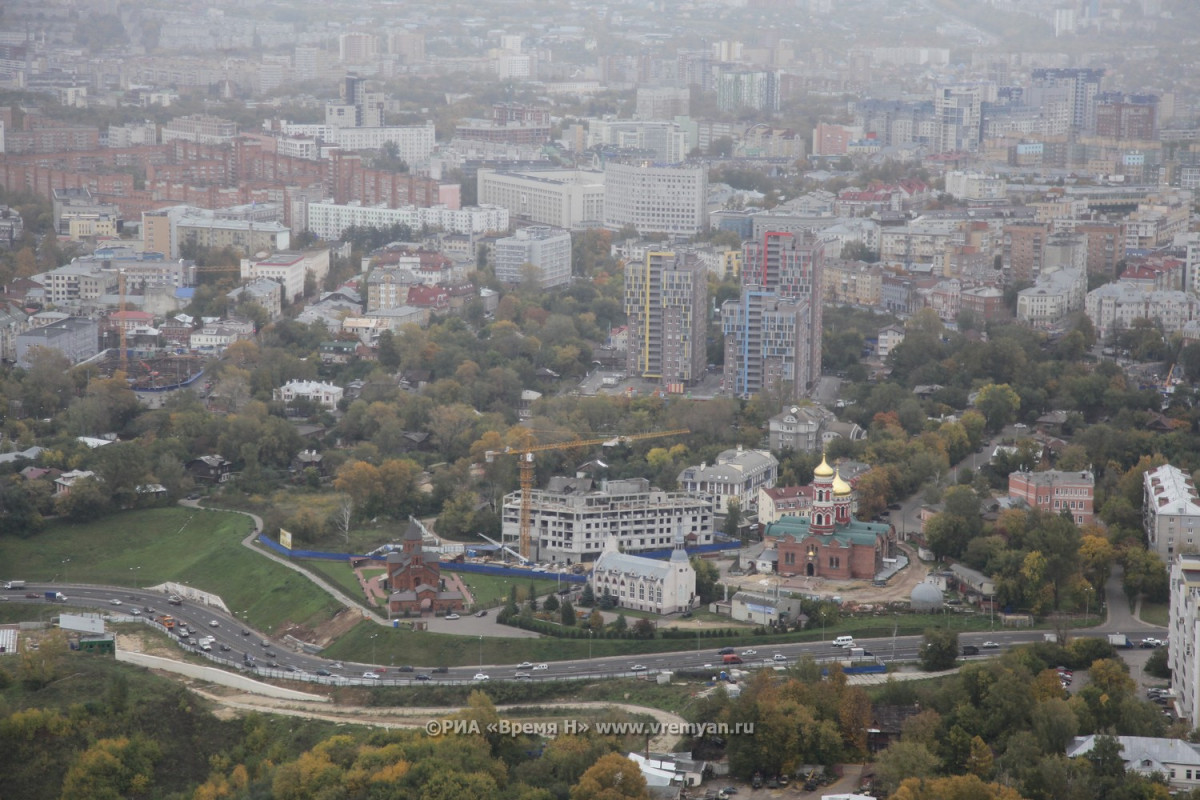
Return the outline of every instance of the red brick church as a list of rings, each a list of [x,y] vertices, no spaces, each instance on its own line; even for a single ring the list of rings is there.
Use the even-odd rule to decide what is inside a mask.
[[[775,540],[778,551],[777,570],[781,575],[798,575],[839,579],[873,579],[884,567],[883,559],[895,557],[895,531],[889,524],[857,521],[852,514],[853,489],[824,458],[815,470],[811,486],[812,504],[807,516],[785,516],[767,526],[763,537]]]
[[[409,524],[402,539],[401,551],[389,553],[386,561],[387,583],[390,592],[388,604],[390,614],[416,614],[439,613],[464,610],[464,598],[460,592],[444,590],[440,573],[440,561],[436,552],[424,550],[421,527],[414,521]]]

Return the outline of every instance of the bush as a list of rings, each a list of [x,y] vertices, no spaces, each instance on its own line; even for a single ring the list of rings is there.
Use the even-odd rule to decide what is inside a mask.
[[[1171,671],[1168,665],[1167,652],[1167,648],[1163,647],[1159,647],[1152,652],[1144,668],[1144,672],[1156,678],[1167,679],[1171,679]]]

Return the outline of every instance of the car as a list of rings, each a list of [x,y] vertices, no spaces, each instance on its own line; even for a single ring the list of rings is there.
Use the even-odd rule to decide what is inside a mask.
[[[194,500],[198,500],[200,496],[198,493],[194,493],[187,495],[186,499],[194,501]]]
[[[519,679],[531,679],[531,674],[526,671],[518,671],[514,673],[514,678]]]
[[[998,649],[1001,645],[999,643],[992,641],[985,641],[981,646],[982,648],[987,649]]]
[[[548,670],[548,664],[544,663],[540,663],[533,666],[533,670]]]
[[[1016,429],[1022,430],[1027,428],[1027,425],[1023,423],[1018,422],[1012,426]]]
[[[979,647],[970,645],[965,645],[962,649],[962,656],[971,656],[979,654]]]
[[[490,680],[490,676],[482,672],[474,674],[473,678],[474,681],[486,681]]]
[[[365,679],[377,680],[381,678],[381,675],[379,673],[372,671],[367,671],[362,674],[362,677]]]
[[[517,665],[517,669],[528,669],[533,668],[533,664],[531,662],[525,661]]]
[[[36,599],[42,596],[35,592],[28,592],[24,594],[26,599]]]
[[[473,615],[478,618],[486,617],[488,613],[486,609],[480,609]]]
[[[114,598],[110,600],[110,604],[114,606],[120,606],[122,605],[122,601],[118,599]]]
[[[420,673],[415,676],[415,680],[422,681],[427,681],[431,680],[431,676],[426,673]]]
[[[893,503],[888,505],[888,509],[893,510],[901,510],[902,506],[898,503]]]
[[[729,795],[733,795],[738,794],[738,788],[733,786],[729,786],[721,790],[724,794]]]
[[[315,675],[323,677],[329,677],[333,675],[329,670],[325,669],[318,669],[314,671]]]
[[[220,627],[220,624],[218,620],[214,619],[213,619],[208,623],[210,627],[216,628]]]
[[[775,653],[773,656],[773,660],[777,662],[787,661],[787,656],[783,654],[779,653]]]
[[[344,669],[344,665],[341,661],[337,661],[330,665],[330,668],[339,670]]]
[[[131,608],[128,613],[133,616],[138,616],[142,615],[140,610],[136,608]]]
[[[242,628],[244,629],[241,630],[241,635],[244,636],[250,636],[251,632],[247,629]]]
[[[457,620],[461,618],[457,613],[452,613],[445,616],[445,620]]]
[[[886,510],[884,510],[880,512],[879,516],[883,517],[887,517],[890,516],[890,511]]]
[[[282,668],[289,672],[296,672],[296,668],[294,666],[290,665],[286,665]]]
[[[260,639],[260,643],[259,641],[260,646],[265,648],[270,646],[270,642],[268,640],[264,639]]]
[[[448,673],[448,667],[441,666],[433,668],[432,672],[436,674],[443,674]]]
[[[232,650],[231,646],[222,642],[219,646],[220,651],[224,652],[228,652]]]
[[[717,651],[717,655],[728,655],[733,654],[737,651],[732,647],[724,647]]]
[[[268,663],[268,667],[274,669],[278,669],[280,668],[280,664],[275,661],[271,661]]]
[[[636,672],[646,671],[648,668],[644,665],[638,664],[634,664],[629,670]]]
[[[757,655],[757,651],[753,649],[747,649],[742,651],[741,656],[744,657],[749,656],[753,656]]]
[[[269,650],[264,651],[264,655],[270,658],[274,658],[277,656],[276,655],[273,651],[268,649]]]

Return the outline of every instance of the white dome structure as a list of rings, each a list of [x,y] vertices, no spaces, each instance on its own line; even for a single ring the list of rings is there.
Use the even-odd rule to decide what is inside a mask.
[[[943,597],[942,592],[934,583],[922,582],[914,587],[910,597],[910,603],[913,611],[937,611],[943,606]]]

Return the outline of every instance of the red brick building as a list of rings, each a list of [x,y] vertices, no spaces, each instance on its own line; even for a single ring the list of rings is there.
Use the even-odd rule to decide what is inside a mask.
[[[1054,513],[1067,513],[1078,526],[1089,523],[1093,520],[1094,474],[1087,471],[1067,472],[1055,470],[1038,472],[1014,472],[1009,475],[1009,498],[1025,502],[1028,506]]]
[[[852,515],[853,489],[824,459],[815,470],[812,485],[812,505],[807,516],[786,516],[767,526],[763,538],[775,540],[778,553],[777,570],[781,575],[800,575],[838,579],[873,579],[884,567],[884,559],[895,556],[895,531],[889,524],[859,522]]]
[[[422,614],[464,610],[464,597],[459,591],[445,591],[442,587],[440,572],[440,562],[436,553],[427,551],[423,547],[422,531],[416,523],[412,521],[404,534],[401,551],[390,553],[387,558],[386,566],[388,586],[390,593],[388,602],[390,614]]]

